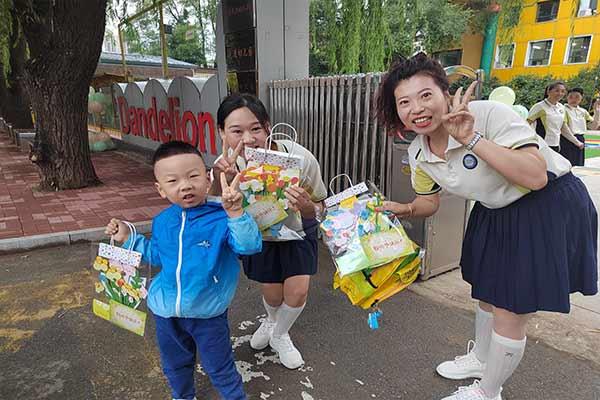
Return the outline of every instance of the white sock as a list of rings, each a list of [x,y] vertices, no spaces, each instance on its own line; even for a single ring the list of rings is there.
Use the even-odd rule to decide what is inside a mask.
[[[273,322],[273,323],[277,321],[277,313],[279,309],[281,306],[274,307],[268,304],[265,298],[263,296],[263,303],[264,307],[267,312],[267,319],[269,322]]]
[[[303,310],[305,306],[305,304],[299,307],[294,308],[289,306],[284,302],[279,308],[277,316],[277,321],[273,332],[273,336],[281,336],[287,334],[292,326],[299,316]]]
[[[476,344],[474,350],[476,358],[483,363],[487,362],[491,336],[492,336],[493,324],[493,313],[485,311],[479,305],[476,310],[475,327],[475,340]]]
[[[509,377],[513,374],[520,362],[523,356],[526,344],[526,337],[521,340],[516,340],[504,337],[499,335],[493,331],[490,344],[487,363],[480,386],[489,398],[494,399],[500,392],[502,386]]]

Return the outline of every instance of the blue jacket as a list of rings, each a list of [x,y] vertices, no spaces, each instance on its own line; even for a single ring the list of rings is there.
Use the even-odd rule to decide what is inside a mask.
[[[173,317],[194,318],[212,318],[225,312],[234,296],[238,281],[239,267],[237,255],[248,255],[260,252],[262,248],[262,239],[257,224],[247,213],[236,219],[229,219],[220,203],[210,201],[193,208],[184,209],[176,205],[167,208],[154,218],[152,228],[152,236],[150,240],[138,234],[134,244],[134,250],[142,253],[143,260],[154,266],[161,266],[162,270],[151,282],[147,302],[153,313],[165,318]],[[122,245],[125,249],[130,245],[131,235],[129,240]]]

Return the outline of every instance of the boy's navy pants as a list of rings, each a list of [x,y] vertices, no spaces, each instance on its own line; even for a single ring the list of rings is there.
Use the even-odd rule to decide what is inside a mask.
[[[155,315],[156,332],[164,373],[169,381],[174,399],[195,399],[194,375],[196,360],[196,353],[199,354],[202,366],[216,389],[225,400],[246,400],[241,377],[235,366],[230,339],[230,332],[226,312],[218,316],[210,319],[189,318],[165,318]]]

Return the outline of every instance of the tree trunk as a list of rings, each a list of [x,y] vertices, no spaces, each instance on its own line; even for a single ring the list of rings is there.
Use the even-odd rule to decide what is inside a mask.
[[[41,174],[41,188],[45,190],[59,190],[85,187],[99,183],[90,156],[87,125],[87,110],[89,86],[100,55],[105,25],[106,0],[60,0],[32,2],[28,0],[15,0],[15,5],[30,51],[30,58],[26,66],[25,80],[36,119],[36,134],[30,158],[39,167]]]
[[[9,40],[11,72],[9,74],[6,81],[0,76],[0,110],[4,119],[13,125],[14,128],[21,129],[31,128],[32,124],[29,99],[24,88],[23,78],[26,55],[26,44],[25,39],[19,31],[17,17],[13,9],[11,13],[13,21],[13,32]]]

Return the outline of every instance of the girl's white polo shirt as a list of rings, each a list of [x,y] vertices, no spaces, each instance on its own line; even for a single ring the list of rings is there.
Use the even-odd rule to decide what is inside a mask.
[[[560,103],[554,104],[550,103],[546,98],[544,100],[533,105],[529,112],[527,119],[531,121],[536,121],[534,124],[538,123],[537,119],[540,119],[544,126],[546,131],[545,140],[549,146],[558,147],[560,144],[561,129],[566,120],[566,114],[564,105]]]
[[[587,130],[587,123],[593,121],[593,119],[589,112],[583,108],[578,106],[577,107],[573,107],[567,104],[565,105],[566,115],[566,120],[574,134],[584,134]]]
[[[430,151],[426,135],[418,135],[408,148],[413,188],[418,195],[434,194],[443,188],[446,192],[468,199],[478,201],[488,208],[500,208],[510,204],[527,194],[530,190],[511,183],[502,175],[471,151],[468,150],[450,135],[444,161]],[[490,101],[474,101],[469,104],[469,109],[475,118],[475,130],[485,138],[503,147],[516,149],[527,146],[536,146],[546,161],[548,171],[556,177],[564,175],[570,171],[571,165],[565,158],[551,149],[533,130],[525,120],[509,107],[501,103]]]

